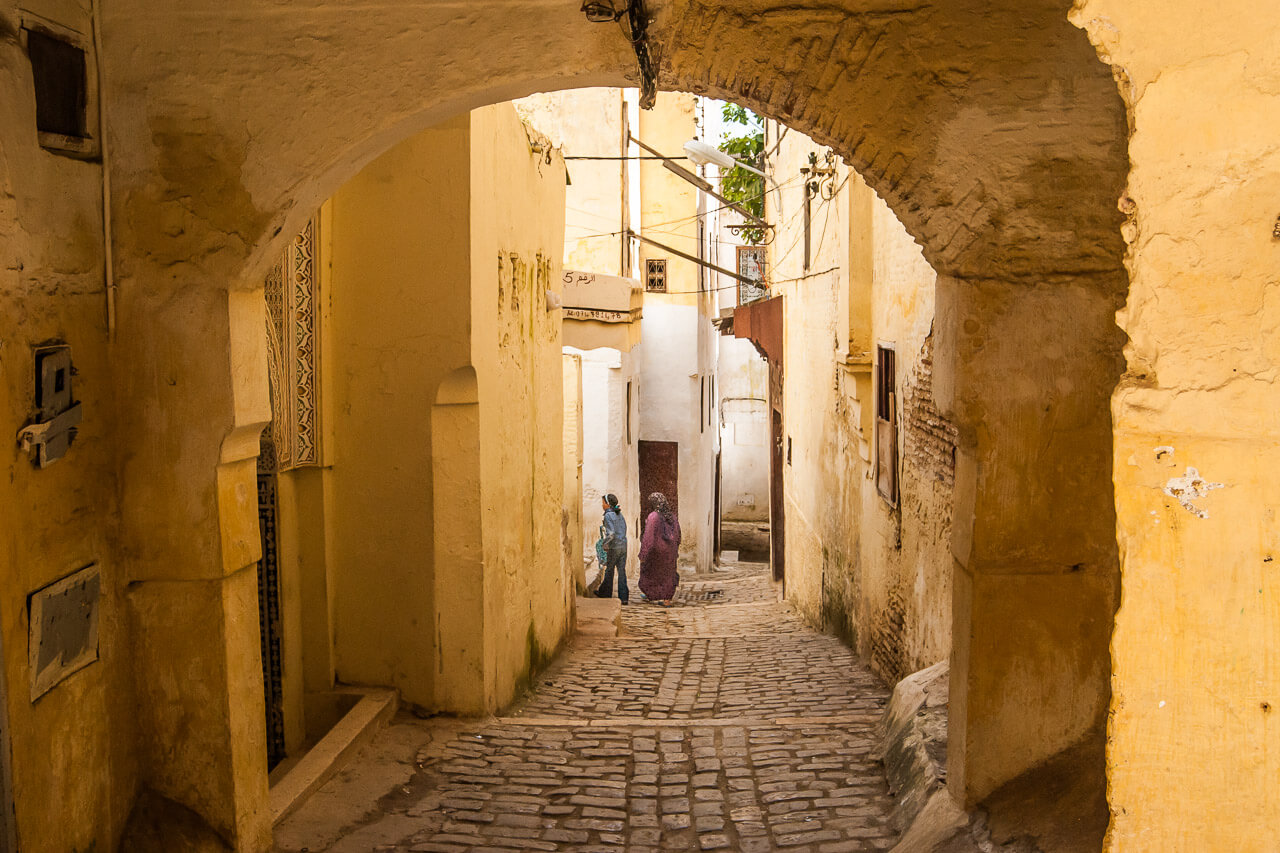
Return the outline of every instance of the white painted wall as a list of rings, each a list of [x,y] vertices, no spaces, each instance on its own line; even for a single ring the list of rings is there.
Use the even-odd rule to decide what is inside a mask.
[[[718,365],[718,383],[721,460],[721,519],[728,521],[750,521],[769,522],[769,448],[768,365],[749,340],[734,338],[721,338]]]
[[[606,348],[584,351],[568,347],[564,351],[582,356],[583,370],[583,559],[593,559],[602,515],[601,498],[611,492],[618,497],[628,524],[628,568],[636,564],[639,542],[638,531],[640,508],[637,460],[639,385],[636,369],[641,346],[628,353]],[[627,386],[631,383],[630,438],[628,442]]]
[[[647,294],[641,331],[644,339],[641,376],[644,398],[640,411],[640,438],[649,441],[671,441],[679,444],[679,508],[682,531],[681,561],[702,571],[709,570],[712,561],[715,459],[717,445],[716,410],[713,382],[718,335],[704,313],[695,305],[670,303],[662,294]]]
[[[769,365],[748,340],[722,336],[719,341],[718,372],[719,437],[721,456],[721,520],[768,522],[770,462],[769,445]],[[709,217],[709,255],[719,267],[737,270],[737,247],[745,244],[729,227],[743,221],[739,215],[730,211],[717,211]],[[713,272],[713,302],[721,315],[736,307],[738,300],[738,281],[732,277]]]

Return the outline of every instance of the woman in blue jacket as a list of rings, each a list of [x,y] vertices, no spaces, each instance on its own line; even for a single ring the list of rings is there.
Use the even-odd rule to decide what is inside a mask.
[[[617,596],[624,606],[628,603],[629,593],[625,570],[627,551],[627,526],[619,505],[617,497],[613,494],[608,494],[601,500],[604,511],[602,526],[602,540],[606,558],[603,576],[596,595],[602,598],[613,597],[613,579],[616,568],[618,583]]]

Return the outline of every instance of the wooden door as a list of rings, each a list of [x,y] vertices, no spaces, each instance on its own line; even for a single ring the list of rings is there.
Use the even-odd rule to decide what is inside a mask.
[[[770,517],[772,572],[774,580],[785,583],[785,573],[783,476],[785,461],[783,422],[781,410],[772,409],[772,446],[770,476]]]
[[[648,498],[653,492],[661,492],[665,494],[676,517],[679,518],[678,471],[678,460],[679,450],[677,442],[651,441],[638,441],[639,482],[641,497],[641,534],[644,523],[651,509]]]
[[[721,493],[722,477],[722,455],[719,451],[716,455],[713,490],[714,500],[713,513],[713,561],[718,563],[721,553],[721,518],[722,512],[721,503],[722,497]]]

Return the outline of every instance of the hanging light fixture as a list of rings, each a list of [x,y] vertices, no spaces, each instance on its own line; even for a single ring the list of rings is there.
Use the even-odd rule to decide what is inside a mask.
[[[608,23],[618,21],[627,11],[626,6],[620,12],[615,8],[613,0],[584,0],[581,9],[591,23]]]

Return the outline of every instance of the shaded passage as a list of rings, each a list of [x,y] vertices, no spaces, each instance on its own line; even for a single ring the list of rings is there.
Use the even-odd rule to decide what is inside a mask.
[[[791,850],[825,853],[889,849],[897,838],[888,818],[892,805],[874,749],[876,724],[888,697],[883,685],[838,641],[807,628],[776,595],[763,566],[745,563],[708,577],[685,576],[673,609],[633,604],[623,610],[624,637],[579,639],[540,680],[537,688],[511,716],[481,721],[417,720],[403,713],[344,771],[276,831],[281,851],[409,851],[445,853],[512,850],[580,851]]]

